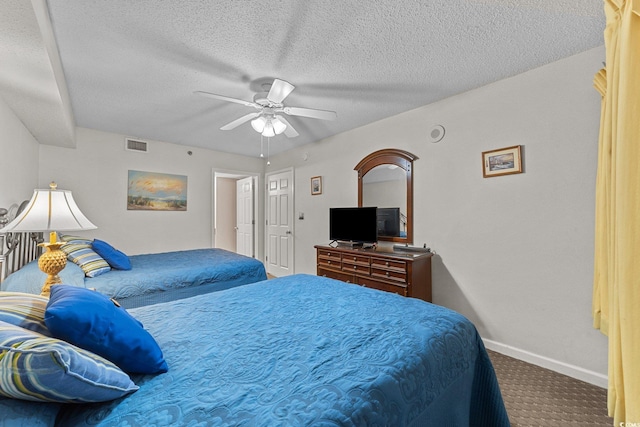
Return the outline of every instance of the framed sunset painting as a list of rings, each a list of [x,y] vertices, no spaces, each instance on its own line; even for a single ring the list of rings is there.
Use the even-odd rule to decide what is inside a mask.
[[[128,170],[127,210],[181,211],[187,211],[187,176],[142,171]]]

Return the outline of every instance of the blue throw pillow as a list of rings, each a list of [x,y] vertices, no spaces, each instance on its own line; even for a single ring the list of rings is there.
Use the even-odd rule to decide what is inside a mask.
[[[92,247],[95,252],[107,261],[107,262],[112,268],[120,270],[131,270],[131,264],[130,260],[128,256],[122,252],[116,249],[108,243],[97,239],[92,242]]]
[[[142,324],[123,308],[118,306],[106,296],[96,291],[64,285],[52,286],[50,298],[46,308],[44,320],[47,327],[53,336],[71,343],[106,358],[128,373],[152,374],[167,372],[168,368],[162,352],[154,338],[143,328]]]

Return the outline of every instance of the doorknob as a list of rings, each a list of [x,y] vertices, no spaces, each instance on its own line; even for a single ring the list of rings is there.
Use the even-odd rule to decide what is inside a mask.
[[[288,231],[287,229],[286,234],[291,235],[292,233],[289,229]]]

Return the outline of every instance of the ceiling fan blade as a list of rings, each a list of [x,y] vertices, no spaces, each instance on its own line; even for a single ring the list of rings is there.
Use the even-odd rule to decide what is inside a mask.
[[[256,113],[250,113],[243,116],[221,127],[220,130],[231,130],[248,121],[259,116],[262,113],[258,112],[254,112]]]
[[[295,86],[283,80],[275,79],[267,96],[268,100],[276,104],[280,104],[295,88]]]
[[[311,109],[299,107],[285,107],[281,110],[285,113],[289,115],[306,117],[325,120],[336,120],[337,116],[336,112],[324,110]]]
[[[250,107],[253,107],[259,109],[263,107],[253,102],[243,100],[239,99],[211,93],[200,91],[195,91],[194,94],[195,94],[215,99],[229,102],[236,103]]]
[[[298,136],[299,134],[292,126],[283,116],[279,115],[275,115],[275,119],[276,118],[283,122],[286,126],[284,133],[288,138],[293,138]]]

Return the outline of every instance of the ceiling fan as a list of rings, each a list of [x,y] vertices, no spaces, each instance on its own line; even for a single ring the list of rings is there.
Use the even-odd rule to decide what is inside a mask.
[[[259,111],[247,114],[221,127],[220,130],[231,130],[246,122],[251,120],[251,124],[254,130],[266,137],[271,137],[283,133],[290,138],[296,137],[300,134],[295,130],[282,114],[325,120],[335,120],[337,116],[336,112],[324,110],[284,106],[283,101],[296,87],[285,80],[274,79],[273,83],[263,85],[265,91],[256,93],[252,102],[216,94],[200,91],[193,92],[196,94],[224,101],[236,103],[255,108]]]

